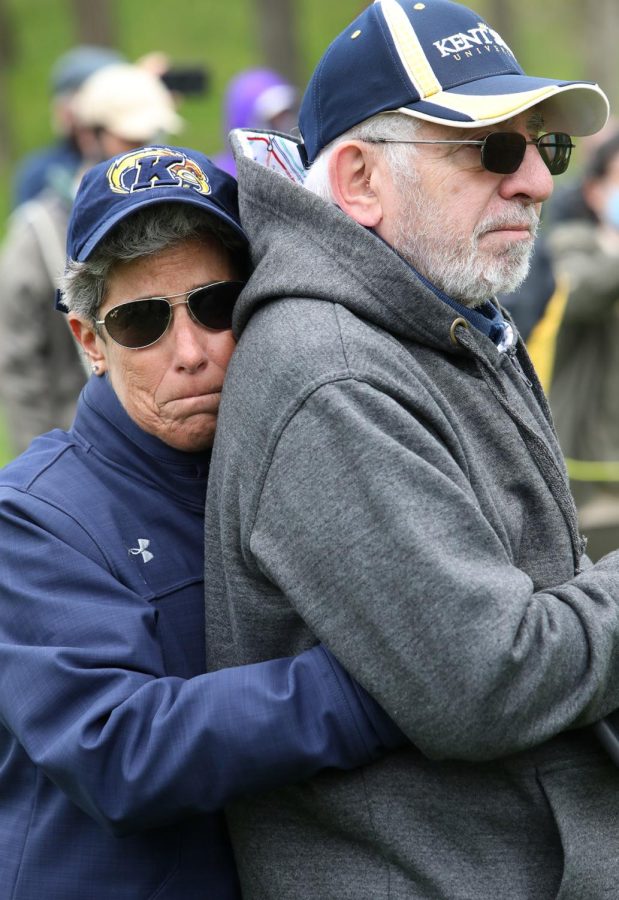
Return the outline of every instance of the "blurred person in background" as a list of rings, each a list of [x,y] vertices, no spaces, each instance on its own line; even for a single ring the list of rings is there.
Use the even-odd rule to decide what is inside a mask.
[[[117,153],[151,142],[158,142],[164,135],[177,133],[184,123],[177,113],[170,93],[156,76],[135,65],[120,62],[101,67],[86,80],[72,98],[70,113],[73,124],[73,139],[79,155],[79,166],[72,175],[48,185],[39,196],[19,207],[12,215],[0,254],[0,282],[3,288],[0,303],[0,401],[4,408],[10,442],[15,453],[22,452],[34,437],[54,427],[68,428],[74,415],[77,396],[87,378],[79,348],[64,321],[53,312],[53,298],[65,261],[66,228],[79,178],[90,166]]]
[[[53,144],[33,152],[18,164],[13,185],[13,207],[17,206],[36,196],[45,188],[51,185],[63,192],[72,180],[81,163],[82,157],[74,131],[75,124],[72,103],[75,94],[88,77],[102,67],[122,60],[121,54],[112,48],[90,45],[78,45],[59,57],[52,69],[50,77],[51,109],[52,126],[57,138]]]
[[[498,298],[511,314],[527,347],[539,378],[547,393],[550,388],[555,358],[557,336],[568,298],[567,277],[557,273],[547,235],[558,225],[570,221],[598,222],[597,215],[589,204],[584,191],[584,178],[582,168],[577,176],[560,179],[557,187],[543,208],[541,227],[537,237],[530,270],[524,282],[516,291]],[[618,123],[616,117],[610,116],[605,126],[597,134],[584,137],[579,143],[580,158],[586,168],[587,162],[598,146],[604,143],[617,129]]]
[[[597,149],[609,139],[619,128],[619,121],[616,116],[611,114],[605,126],[599,133],[585,137],[579,143],[580,170],[576,176],[568,177],[560,181],[555,192],[544,207],[543,214],[543,225],[547,231],[557,225],[569,220],[584,220],[590,222],[597,222],[596,214],[589,204],[583,188],[589,161]]]
[[[137,64],[120,63],[108,66],[92,75],[84,84],[75,97],[72,106],[80,148],[87,165],[140,145],[140,137],[153,141],[168,135],[180,133],[184,125],[182,118],[177,114],[174,99],[159,76]]]
[[[223,108],[223,125],[225,148],[220,154],[216,154],[213,158],[218,166],[233,175],[237,172],[228,137],[231,130],[244,127],[265,129],[288,134],[296,126],[299,100],[297,89],[276,72],[270,69],[256,68],[243,71],[233,77],[226,90]]]
[[[351,768],[374,760],[403,736],[321,645],[297,656],[206,675],[205,670],[203,527],[207,478],[224,374],[235,344],[231,329],[232,312],[248,273],[247,239],[239,223],[235,181],[198,152],[178,147],[146,147],[94,166],[81,181],[69,226],[62,300],[70,325],[93,369],[71,429],[41,436],[0,474],[0,787],[0,897],[25,900],[238,900],[240,893],[221,805],[235,795],[301,780],[325,767]]]
[[[550,229],[548,240],[557,274],[566,280],[567,299],[557,332],[550,392],[550,403],[562,448],[566,458],[571,487],[579,509],[580,524],[588,540],[588,553],[595,560],[619,545],[619,157],[619,130],[594,150],[583,171],[581,193],[589,215],[558,222]]]

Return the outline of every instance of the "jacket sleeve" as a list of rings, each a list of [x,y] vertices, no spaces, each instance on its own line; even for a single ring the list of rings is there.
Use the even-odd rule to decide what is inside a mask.
[[[101,824],[118,834],[154,826],[183,816],[214,810],[239,793],[281,786],[308,777],[324,767],[350,768],[376,759],[385,746],[403,743],[403,736],[374,702],[358,688],[330,654],[318,645],[299,656],[225,670],[185,680],[167,676],[157,632],[157,610],[115,578],[90,538],[64,512],[7,488],[0,503],[0,722],[16,739],[34,763],[74,801]]]
[[[0,255],[0,282],[2,293],[0,304],[0,396],[6,417],[13,449],[17,453],[24,451],[33,438],[55,427],[69,428],[74,414],[77,397],[86,379],[77,348],[65,318],[54,310],[55,285],[48,267],[56,264],[62,270],[63,259],[61,238],[51,220],[45,229],[46,247],[51,258],[46,263],[37,231],[32,223],[35,219],[46,222],[48,218],[40,206],[33,202],[20,209],[12,218]]]
[[[502,541],[483,514],[465,470],[457,462],[438,412],[432,422],[373,385],[349,378],[318,388],[288,420],[277,440],[252,520],[245,528],[246,551],[266,578],[277,585],[311,630],[394,719],[415,745],[430,757],[481,760],[512,753],[540,743],[570,727],[590,723],[619,706],[619,554],[615,553],[563,584],[537,592],[529,576],[513,564]]]

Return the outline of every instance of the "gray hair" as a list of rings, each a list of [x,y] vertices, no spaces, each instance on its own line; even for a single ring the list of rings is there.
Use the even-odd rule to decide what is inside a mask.
[[[391,112],[376,115],[355,126],[336,138],[321,151],[307,173],[304,183],[306,188],[328,202],[334,202],[328,171],[329,160],[335,147],[342,142],[350,140],[366,140],[370,142],[380,139],[399,141],[413,140],[418,137],[422,126],[420,120],[402,113]],[[386,143],[376,145],[383,154],[394,176],[403,170],[411,174],[410,163],[411,154],[415,152],[414,145]]]
[[[97,312],[104,300],[107,280],[114,265],[120,261],[129,261],[155,254],[185,240],[217,238],[228,251],[240,275],[244,276],[248,263],[246,248],[238,237],[223,223],[203,210],[189,204],[166,202],[140,209],[123,220],[104,238],[88,260],[81,262],[69,260],[60,284],[62,299],[67,309],[92,322],[97,319]]]

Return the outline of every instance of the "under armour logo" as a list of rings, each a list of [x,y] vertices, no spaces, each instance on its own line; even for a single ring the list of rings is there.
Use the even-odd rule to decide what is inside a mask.
[[[152,553],[147,549],[151,542],[147,539],[138,539],[138,546],[135,548],[130,548],[128,552],[132,555],[141,555],[144,563],[148,562],[154,558]]]

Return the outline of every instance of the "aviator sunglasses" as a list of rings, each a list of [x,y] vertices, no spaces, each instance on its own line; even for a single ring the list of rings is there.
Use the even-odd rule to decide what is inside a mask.
[[[141,349],[152,345],[162,338],[168,329],[171,321],[174,307],[179,305],[186,304],[192,319],[198,324],[212,330],[225,330],[231,327],[234,305],[246,283],[242,281],[219,281],[166,297],[155,297],[135,300],[123,303],[110,309],[102,320],[95,320],[96,326],[104,325],[109,336],[119,345],[131,349]],[[169,301],[177,297],[186,298],[173,303]]]
[[[402,140],[383,138],[367,139],[368,143],[450,144],[479,146],[481,150],[481,162],[483,167],[490,172],[507,175],[515,173],[523,161],[527,145],[535,144],[545,164],[552,175],[558,175],[565,172],[569,163],[571,152],[574,146],[569,135],[561,132],[547,133],[528,141],[522,134],[515,132],[492,132],[481,140]]]

